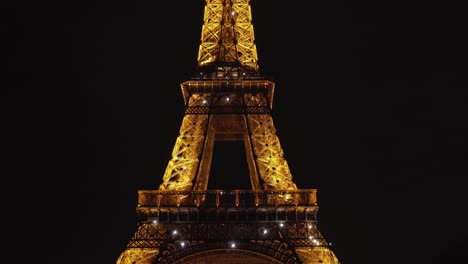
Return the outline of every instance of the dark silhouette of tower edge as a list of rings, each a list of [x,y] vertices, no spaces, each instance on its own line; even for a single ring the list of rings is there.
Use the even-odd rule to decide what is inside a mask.
[[[126,248],[117,259],[117,264],[182,263],[246,263],[265,264],[270,263],[339,264],[338,260],[329,244],[319,231],[317,223],[317,210],[316,189],[299,189],[294,182],[278,138],[271,113],[275,83],[260,75],[251,11],[250,0],[206,0],[197,64],[191,77],[181,84],[185,107],[185,112],[172,154],[158,188],[138,191],[138,225]],[[251,189],[238,189],[208,190],[208,184],[213,153],[217,141],[235,141],[243,142],[249,175],[237,175],[237,177],[250,177]]]

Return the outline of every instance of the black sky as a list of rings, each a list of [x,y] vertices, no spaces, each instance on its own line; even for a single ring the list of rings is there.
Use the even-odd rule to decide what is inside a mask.
[[[461,72],[463,35],[461,6],[436,1],[423,3],[359,1],[348,3],[340,1],[296,1],[252,0],[253,21],[261,71],[276,82],[273,112],[275,125],[295,182],[301,188],[318,188],[319,229],[335,246],[335,252],[344,264],[376,264],[451,263],[463,255],[467,245],[465,188],[463,182],[466,175],[466,98],[461,91],[466,89],[465,72]],[[11,230],[26,231],[14,246],[26,257],[46,263],[114,263],[136,228],[136,190],[158,188],[177,136],[184,109],[180,85],[195,66],[203,14],[203,0],[180,1],[124,2],[51,2],[6,6],[8,21],[2,28],[7,44],[7,95],[4,109],[8,164],[12,166],[12,195],[6,200],[10,207]],[[220,162],[217,167],[234,173],[236,168]],[[11,231],[16,239],[20,237],[15,231]]]

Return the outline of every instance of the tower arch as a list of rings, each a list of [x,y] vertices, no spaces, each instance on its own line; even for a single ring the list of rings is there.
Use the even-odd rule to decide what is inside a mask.
[[[166,250],[161,251],[159,255],[155,258],[154,264],[164,263],[183,264],[189,263],[192,264],[211,264],[215,263],[232,264],[244,263],[267,264],[290,264],[299,263],[298,258],[291,247],[284,242],[276,240],[252,240],[247,242],[238,242],[234,241],[224,242],[214,242],[206,243],[202,241],[197,242],[193,241],[190,243],[181,247],[179,242],[169,244]]]
[[[261,264],[282,264],[287,262],[282,262],[275,259],[270,256],[256,252],[247,250],[233,249],[218,249],[216,250],[209,250],[194,254],[174,262],[174,264],[183,264],[187,263],[196,264],[211,264],[215,263],[232,264],[250,263]]]

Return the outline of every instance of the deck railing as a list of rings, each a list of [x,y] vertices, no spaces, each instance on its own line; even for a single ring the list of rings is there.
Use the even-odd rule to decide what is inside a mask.
[[[317,205],[316,189],[299,189],[295,190],[216,190],[194,191],[138,190],[138,206],[141,207],[231,207],[250,207],[287,206],[313,206]]]

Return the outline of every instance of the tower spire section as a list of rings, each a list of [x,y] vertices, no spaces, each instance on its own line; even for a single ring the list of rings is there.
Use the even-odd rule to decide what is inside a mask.
[[[233,79],[252,77],[258,76],[259,72],[257,53],[252,22],[252,15],[249,0],[208,0],[205,5],[201,39],[198,56],[198,76],[193,77]]]

